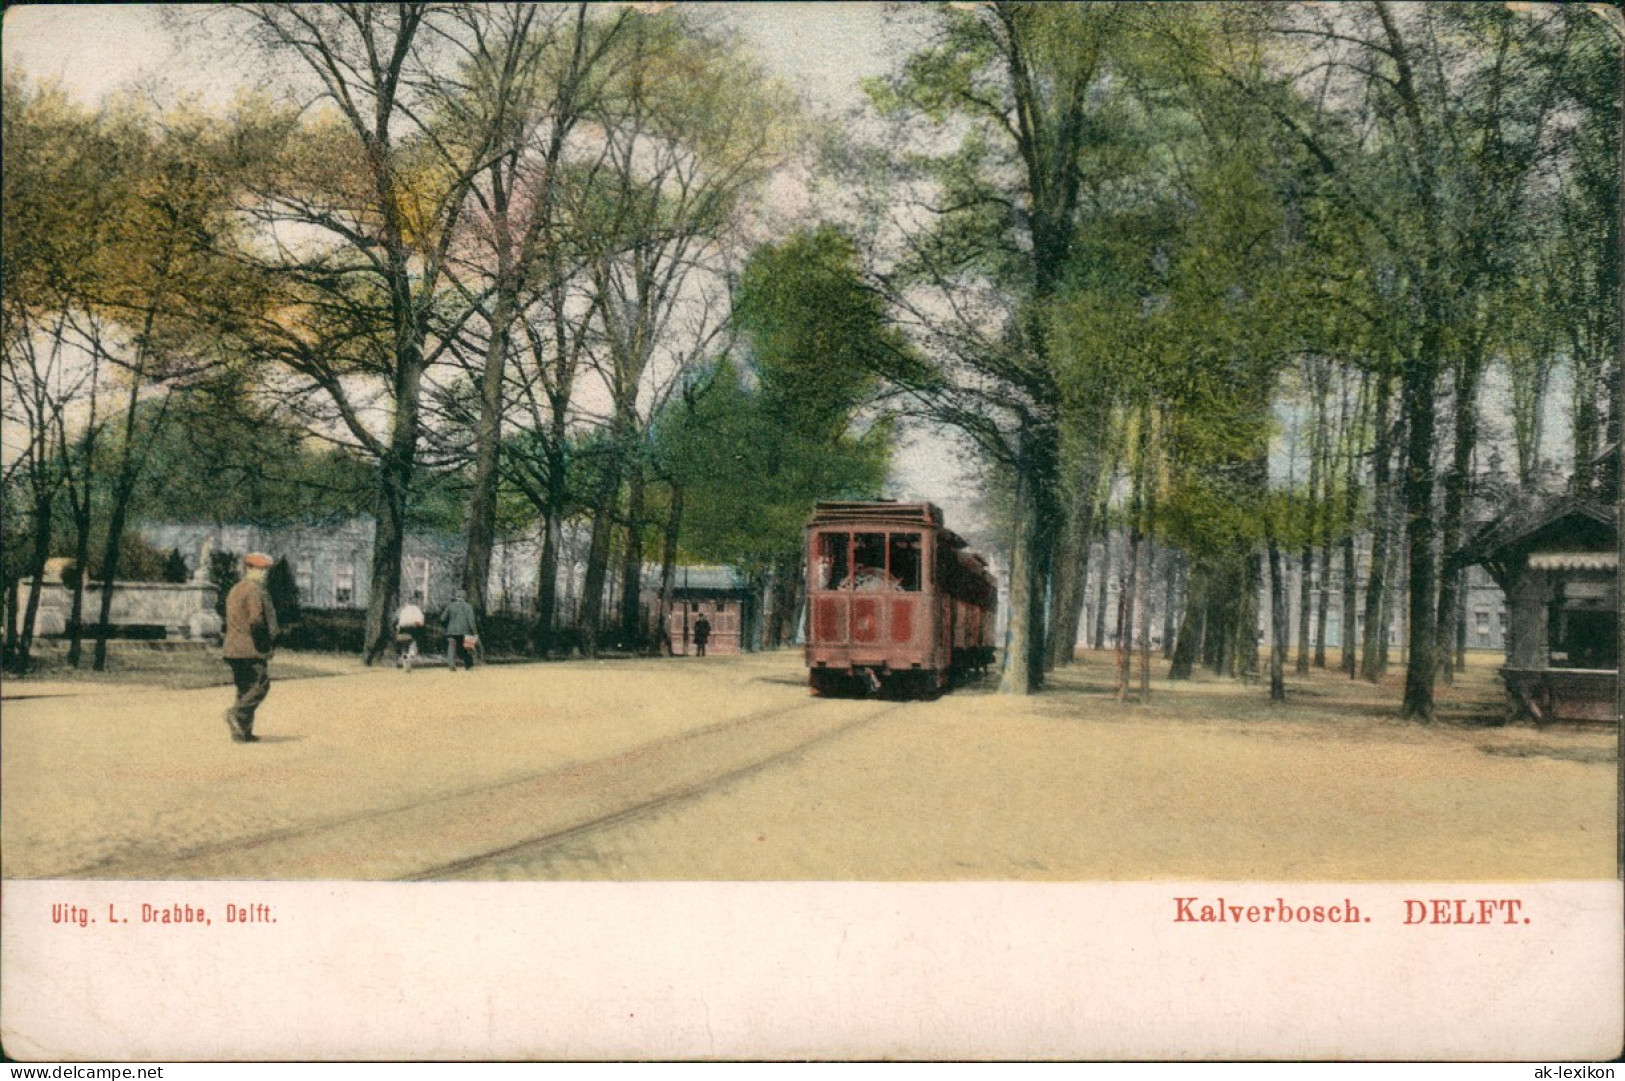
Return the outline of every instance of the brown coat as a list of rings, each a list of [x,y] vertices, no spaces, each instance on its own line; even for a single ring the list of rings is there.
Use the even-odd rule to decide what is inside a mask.
[[[229,659],[265,659],[271,656],[278,631],[275,609],[262,582],[244,579],[234,586],[226,599],[224,647],[224,658]]]

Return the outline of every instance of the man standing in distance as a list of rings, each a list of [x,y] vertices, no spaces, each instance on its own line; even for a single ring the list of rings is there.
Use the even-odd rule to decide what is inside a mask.
[[[469,669],[473,667],[472,645],[477,640],[478,630],[475,611],[466,598],[466,593],[460,590],[455,593],[453,601],[447,606],[443,616],[447,638],[448,665],[455,671],[459,665]]]
[[[232,739],[237,742],[254,742],[259,739],[252,732],[255,711],[270,691],[268,662],[274,651],[274,640],[278,632],[275,610],[264,583],[273,561],[267,554],[255,552],[244,557],[245,577],[233,587],[226,599],[224,657],[232,669],[237,695],[236,703],[225,714]]]

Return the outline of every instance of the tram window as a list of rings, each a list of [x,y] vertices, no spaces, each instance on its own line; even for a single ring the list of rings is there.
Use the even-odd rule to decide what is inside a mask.
[[[853,589],[863,591],[884,590],[887,584],[886,565],[886,535],[882,533],[860,533],[855,535],[852,582]]]
[[[922,588],[921,573],[922,568],[920,535],[913,533],[890,534],[889,571],[894,588],[906,591],[918,591]]]
[[[842,587],[848,575],[848,562],[850,534],[843,533],[823,533],[818,535],[816,589],[837,589]]]

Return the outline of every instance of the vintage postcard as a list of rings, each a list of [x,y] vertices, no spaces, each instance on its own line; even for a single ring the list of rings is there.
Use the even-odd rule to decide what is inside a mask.
[[[4,675],[0,729],[0,1042],[17,1062],[931,1060],[1608,1062],[1625,1051],[1625,900],[1620,871],[1619,538],[1622,19],[1608,4],[1339,3],[783,3],[11,5],[4,22]]]

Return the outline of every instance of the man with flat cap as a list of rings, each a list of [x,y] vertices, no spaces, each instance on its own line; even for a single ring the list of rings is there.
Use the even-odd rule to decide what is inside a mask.
[[[252,732],[255,711],[270,691],[268,662],[274,651],[274,640],[278,632],[275,610],[264,582],[273,561],[267,554],[256,552],[244,557],[244,577],[228,593],[225,613],[224,658],[232,669],[237,695],[236,703],[225,714],[232,739],[237,742],[254,742],[259,739]]]

